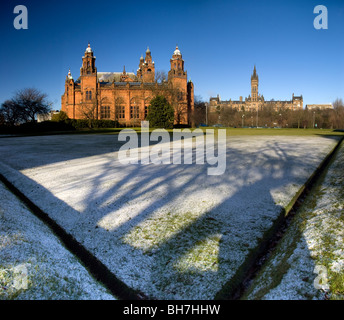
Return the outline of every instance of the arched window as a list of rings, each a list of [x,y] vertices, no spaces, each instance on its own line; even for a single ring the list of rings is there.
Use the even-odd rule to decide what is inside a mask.
[[[92,91],[86,91],[86,100],[92,100]]]

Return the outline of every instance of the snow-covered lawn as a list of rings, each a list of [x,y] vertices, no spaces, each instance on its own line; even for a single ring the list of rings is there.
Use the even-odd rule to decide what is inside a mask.
[[[120,279],[130,286],[143,292],[148,296],[160,299],[213,299],[225,284],[232,279],[250,254],[258,245],[281,211],[289,202],[337,142],[336,138],[316,137],[261,136],[227,137],[227,171],[221,176],[207,176],[208,165],[154,165],[121,165],[116,157],[120,144],[116,135],[67,135],[38,137],[4,138],[0,139],[0,151],[1,155],[0,172],[46,213],[71,234],[110,269]]]
[[[1,182],[0,185],[0,299],[23,299],[27,300],[50,299],[96,299],[111,300],[115,299],[107,290],[91,277],[88,272],[80,263],[61,243],[53,234],[50,229],[31,213]]]
[[[311,299],[344,299],[344,174],[344,145],[342,144],[323,181],[319,183],[300,209],[276,251],[267,263],[265,267],[253,283],[245,299]]]

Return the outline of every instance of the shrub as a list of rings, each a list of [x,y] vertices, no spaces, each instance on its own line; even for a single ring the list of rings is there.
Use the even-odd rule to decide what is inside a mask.
[[[69,119],[67,115],[64,111],[60,111],[59,113],[55,114],[52,115],[51,121],[57,122],[61,122],[66,120]]]

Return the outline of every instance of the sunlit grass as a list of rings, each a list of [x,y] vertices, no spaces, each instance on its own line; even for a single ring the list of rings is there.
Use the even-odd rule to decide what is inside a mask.
[[[161,244],[165,242],[174,235],[181,231],[191,224],[196,221],[199,217],[198,215],[190,212],[186,212],[182,214],[168,212],[168,213],[147,219],[143,222],[133,228],[129,233],[124,236],[122,240],[126,243],[132,246],[145,252],[158,248]]]
[[[179,272],[203,272],[210,271],[217,272],[219,267],[219,253],[220,243],[222,236],[221,234],[215,234],[208,237],[197,242],[195,246],[188,250],[186,254],[178,259],[174,264],[174,268]]]
[[[276,129],[278,128],[228,128],[206,127],[198,128],[197,129],[206,132],[206,130],[214,131],[215,135],[219,130],[226,130],[227,135],[232,136],[251,136],[249,135],[256,136],[311,136],[321,135],[340,136],[344,136],[344,132],[332,130],[333,129],[308,129],[286,128]],[[121,130],[126,129],[131,129],[139,133],[141,132],[141,127],[135,127],[133,128],[119,128],[97,129],[91,129],[93,130],[86,129],[82,131],[77,131],[74,133],[114,134],[118,134]],[[155,130],[159,131],[159,129],[153,128],[149,128],[149,132]],[[166,129],[167,132],[172,133],[174,129]],[[192,131],[197,128],[189,128]]]

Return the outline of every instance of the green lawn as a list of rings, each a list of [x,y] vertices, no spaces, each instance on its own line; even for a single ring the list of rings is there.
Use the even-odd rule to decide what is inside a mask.
[[[218,130],[222,129],[226,129],[227,133],[227,136],[246,136],[250,135],[255,136],[311,136],[321,135],[340,136],[344,136],[344,131],[338,131],[330,129],[305,129],[283,128],[279,129],[271,128],[228,128],[206,127],[202,127],[201,130],[205,132],[208,128],[209,129],[215,130],[215,135]],[[71,134],[118,134],[121,130],[126,129],[132,129],[138,132],[142,131],[140,127],[126,128],[107,128],[85,129],[81,129],[73,131],[57,131],[47,132],[25,133],[19,134],[15,136],[25,136],[48,135]],[[168,132],[172,133],[174,129],[167,129]],[[149,128],[149,131],[152,132],[156,128]],[[196,128],[192,128],[190,130],[192,131]]]
[[[208,129],[212,129],[216,132],[220,129],[226,129],[227,135],[232,136],[253,135],[255,136],[260,135],[264,136],[268,135],[275,136],[305,136],[324,135],[328,135],[343,136],[344,132],[337,131],[330,129],[302,129],[284,128],[280,129],[268,128],[224,128],[204,127],[200,129],[205,132],[207,128]],[[91,130],[77,131],[77,133],[90,133],[113,134],[118,134],[124,128],[109,128],[107,129],[95,129]],[[134,128],[126,128],[128,129],[132,129],[140,133],[141,128],[136,127]],[[173,132],[173,129],[168,129],[167,132]],[[150,128],[150,132],[154,130],[154,128]],[[195,129],[192,127],[191,131]]]
[[[320,135],[344,135],[344,132],[339,132],[329,129],[302,129],[284,128],[280,129],[268,128],[226,128],[227,132],[227,135],[233,136],[248,135],[264,135],[293,136],[293,135],[297,136]]]

